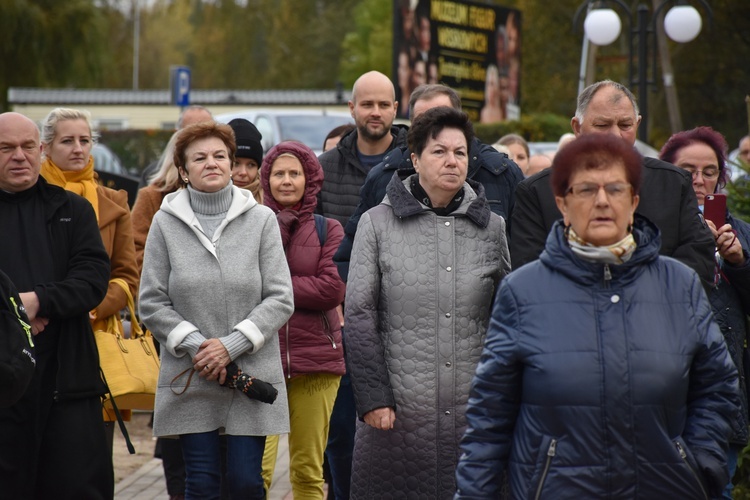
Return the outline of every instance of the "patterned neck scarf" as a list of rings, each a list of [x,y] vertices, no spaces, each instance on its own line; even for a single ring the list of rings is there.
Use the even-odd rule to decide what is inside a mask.
[[[94,174],[94,167],[93,156],[89,156],[89,160],[86,166],[80,171],[65,171],[60,169],[48,156],[42,164],[41,174],[47,182],[53,185],[58,186],[86,198],[91,204],[99,221],[98,205],[97,184]]]
[[[623,239],[612,245],[606,246],[595,246],[587,242],[578,236],[571,226],[566,226],[565,233],[569,246],[576,255],[585,260],[616,265],[626,262],[631,258],[637,246],[631,229]]]

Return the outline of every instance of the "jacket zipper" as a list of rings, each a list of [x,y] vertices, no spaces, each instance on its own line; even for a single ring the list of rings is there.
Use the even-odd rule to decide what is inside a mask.
[[[696,472],[690,464],[687,459],[687,454],[679,441],[675,441],[675,444],[680,455],[680,456],[688,468],[698,484],[703,495],[707,499],[709,498],[699,477]]]
[[[604,264],[604,270],[603,275],[605,288],[609,288],[610,283],[612,279],[612,276],[609,264]]]
[[[535,496],[535,500],[539,500],[541,497],[542,489],[550,468],[552,459],[556,453],[556,448],[557,440],[553,438],[549,446],[545,463],[540,481],[537,488]]]
[[[338,349],[334,338],[330,333],[330,325],[326,315],[326,311],[321,311],[321,315],[324,331],[325,336],[327,337],[331,344],[333,349]]]
[[[291,360],[290,353],[289,330],[289,322],[287,322],[285,326],[285,340],[286,348],[287,368],[288,372],[287,374],[287,378],[291,379]]]

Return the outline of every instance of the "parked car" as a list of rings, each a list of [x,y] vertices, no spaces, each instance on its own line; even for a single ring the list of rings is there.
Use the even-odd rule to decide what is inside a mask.
[[[295,140],[303,143],[309,147],[318,155],[322,153],[323,142],[328,132],[337,126],[353,122],[351,115],[346,112],[333,112],[322,110],[288,110],[266,109],[255,109],[244,111],[220,114],[215,116],[216,121],[226,123],[236,118],[245,118],[256,126],[263,137],[262,141],[263,147],[266,152],[272,147],[285,140]]]
[[[113,189],[124,189],[128,194],[128,201],[131,208],[135,201],[137,195],[139,179],[129,173],[124,167],[118,156],[109,148],[105,144],[97,143],[93,146],[91,154],[94,156],[94,170],[98,175],[100,184]]]
[[[529,142],[530,155],[534,155],[539,154],[554,155],[558,148],[558,142]],[[635,146],[641,155],[654,158],[658,158],[658,151],[649,145],[639,140],[636,140]]]

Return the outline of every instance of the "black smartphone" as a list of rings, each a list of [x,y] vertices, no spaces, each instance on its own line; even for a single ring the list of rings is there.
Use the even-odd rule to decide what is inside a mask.
[[[717,230],[725,224],[726,206],[726,195],[721,193],[712,194],[706,195],[704,201],[704,215],[705,219],[712,221]]]

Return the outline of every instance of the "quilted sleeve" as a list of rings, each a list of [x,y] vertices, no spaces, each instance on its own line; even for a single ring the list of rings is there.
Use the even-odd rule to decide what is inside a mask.
[[[344,336],[346,351],[347,367],[350,374],[357,412],[360,419],[371,410],[383,407],[395,407],[395,401],[390,384],[388,369],[385,359],[383,337],[378,320],[381,277],[379,262],[379,246],[376,233],[369,212],[361,217],[354,243],[347,285]]]
[[[499,498],[503,472],[506,466],[512,444],[513,432],[519,409],[522,372],[522,367],[518,357],[518,334],[520,330],[517,303],[508,282],[503,281],[496,298],[483,352],[472,385],[466,415],[468,427],[460,445],[462,453],[456,472],[458,491],[455,498]]]
[[[725,342],[718,326],[714,320],[708,300],[699,282],[697,275],[695,275],[690,291],[699,337],[699,348],[695,354],[690,369],[690,382],[688,396],[688,414],[683,438],[695,457],[713,495],[718,497],[729,479],[726,468],[726,454],[730,432],[730,423],[740,407],[738,379],[737,371],[731,359]]]

